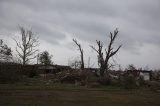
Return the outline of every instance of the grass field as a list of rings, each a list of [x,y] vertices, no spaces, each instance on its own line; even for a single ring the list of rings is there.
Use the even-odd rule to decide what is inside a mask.
[[[51,84],[44,86],[43,84],[39,85],[39,84],[35,85],[29,84],[0,84],[0,106],[160,106],[160,93],[151,91],[146,89],[127,90],[123,89],[117,89],[110,87],[92,88],[76,87],[75,85],[69,84]]]

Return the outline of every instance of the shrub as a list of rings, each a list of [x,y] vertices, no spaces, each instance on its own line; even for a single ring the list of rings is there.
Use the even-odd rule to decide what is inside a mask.
[[[16,70],[0,70],[0,83],[13,83],[21,80],[22,79],[22,75]]]
[[[127,89],[133,89],[137,87],[137,86],[136,82],[137,83],[136,79],[133,75],[127,75],[129,76],[125,76],[124,81],[124,87]]]
[[[98,81],[100,84],[105,85],[110,85],[111,83],[111,78],[108,76],[103,76],[105,77],[100,77]]]
[[[36,67],[33,65],[24,65],[26,66],[21,66],[21,74],[30,78],[33,78],[34,76],[38,76],[37,75]]]
[[[141,75],[138,81],[139,81],[139,86],[144,86],[145,84],[145,83],[144,79]]]
[[[33,77],[37,76],[37,75],[36,71],[32,70],[28,73],[28,77],[30,78],[34,78]]]

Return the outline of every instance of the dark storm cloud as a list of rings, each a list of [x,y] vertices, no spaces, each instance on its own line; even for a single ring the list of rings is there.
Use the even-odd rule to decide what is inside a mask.
[[[160,8],[160,2],[157,0],[120,0],[122,1],[116,0],[2,0],[0,3],[0,30],[4,32],[4,30],[13,32],[17,31],[16,27],[18,24],[30,27],[32,27],[35,32],[43,39],[52,43],[58,44],[58,40],[65,39],[65,32],[70,33],[74,37],[76,37],[82,40],[91,41],[95,42],[96,39],[105,40],[110,31],[113,31],[118,26],[120,33],[118,44],[123,44],[123,49],[128,50],[133,50],[133,51],[147,43],[153,44],[159,46],[160,46],[160,29],[159,31],[160,25],[160,16],[159,12]]]

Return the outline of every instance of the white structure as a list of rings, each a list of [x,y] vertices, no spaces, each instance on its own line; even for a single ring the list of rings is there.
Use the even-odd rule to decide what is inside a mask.
[[[142,76],[145,81],[152,79],[150,78],[151,76],[151,71],[140,71],[140,76]]]

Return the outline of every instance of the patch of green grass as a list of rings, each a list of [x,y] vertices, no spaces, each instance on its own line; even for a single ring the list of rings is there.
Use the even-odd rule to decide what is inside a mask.
[[[113,86],[109,85],[105,86],[106,85],[102,85],[100,86],[96,89],[103,90],[120,90],[125,89],[123,87],[119,86]]]
[[[0,89],[25,89],[23,90],[28,89],[37,89],[41,90],[45,89],[43,90],[48,89],[92,89],[90,88],[85,87],[87,86],[81,86],[73,84],[63,83],[54,83],[54,82],[50,80],[46,80],[38,78],[28,78],[23,81],[15,83],[5,84],[0,84]],[[94,90],[114,90],[112,89],[117,90],[122,89],[121,87],[109,86],[105,86],[101,85],[95,88],[92,88]]]
[[[41,89],[39,90],[44,89],[63,89],[65,88],[68,89],[66,88],[71,89],[79,87],[74,85],[76,84],[67,84],[57,83],[53,83],[53,81],[46,80],[35,78],[29,78],[31,79],[26,79],[25,81],[14,83],[4,84],[0,84],[0,89]]]
[[[46,89],[71,89],[78,88],[78,86],[76,86],[73,84],[69,84],[55,83],[50,84],[46,83],[45,85],[45,83],[39,84],[25,83],[16,83],[12,84],[0,84],[0,89],[25,89],[23,90],[28,89],[37,89],[41,90]]]
[[[92,88],[84,86],[79,86],[74,84],[62,83],[57,83],[41,82],[36,83],[34,82],[35,83],[31,82],[26,82],[28,83],[24,82],[18,82],[20,83],[5,84],[0,84],[0,89],[19,89],[24,90],[29,89],[33,90],[36,89],[34,90],[38,89],[36,90],[55,89],[84,89],[88,90],[86,89],[95,90],[119,90],[123,89],[122,87],[108,86],[104,86],[102,85],[95,88]]]

